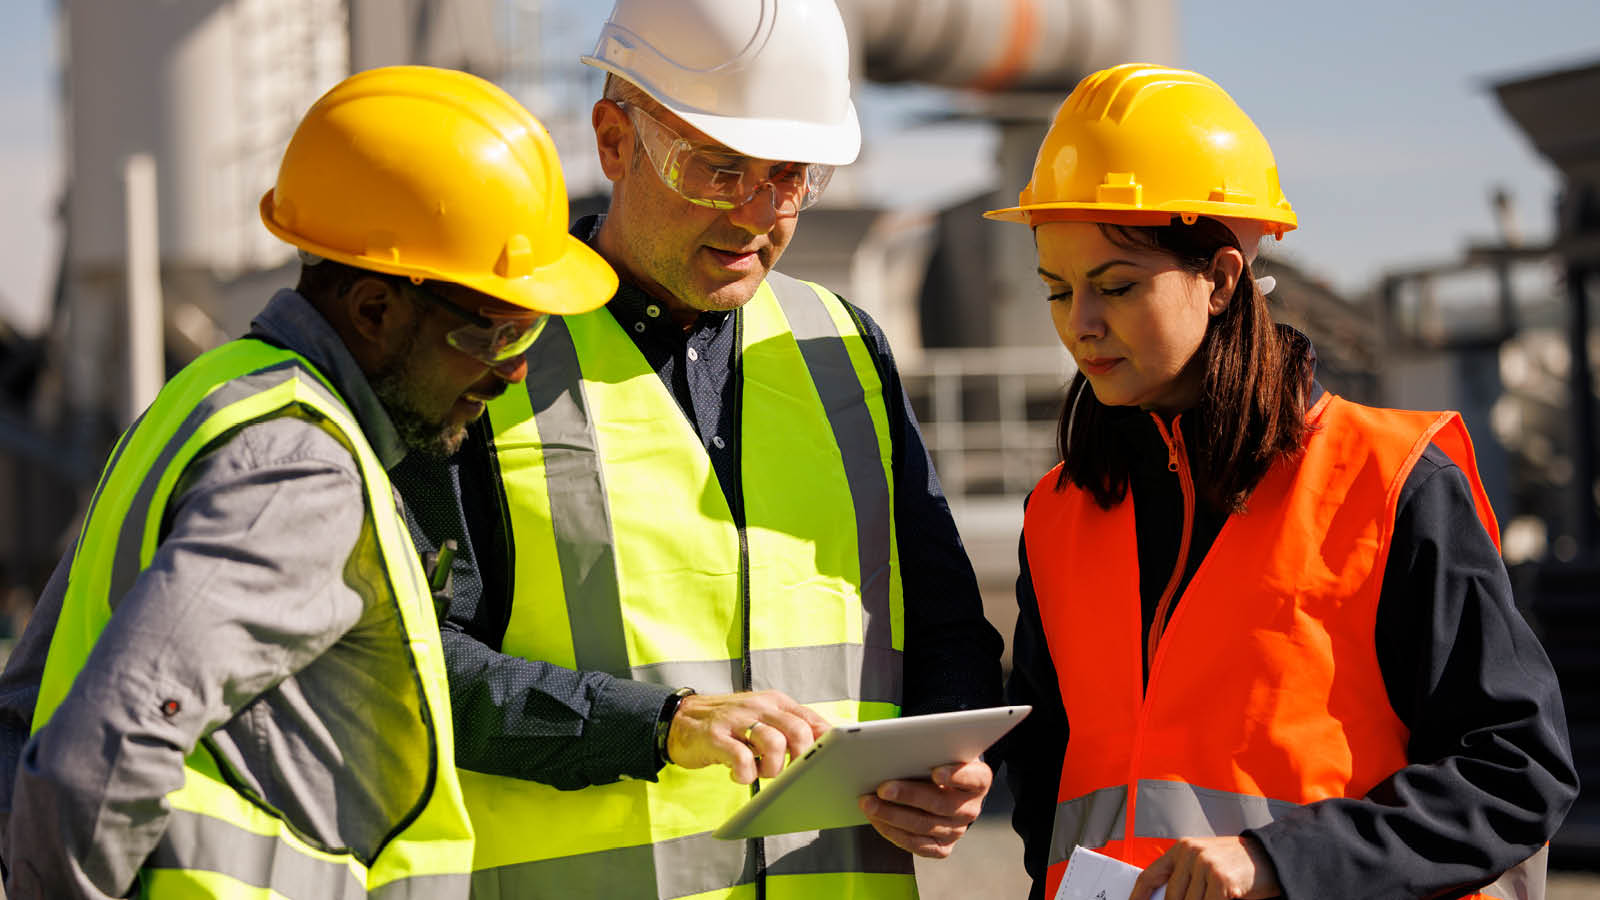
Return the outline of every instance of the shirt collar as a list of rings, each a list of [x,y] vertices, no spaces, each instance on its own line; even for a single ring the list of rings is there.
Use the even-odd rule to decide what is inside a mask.
[[[700,311],[689,332],[685,332],[675,324],[668,311],[660,301],[632,282],[624,272],[618,269],[619,285],[616,293],[606,305],[616,320],[626,328],[634,329],[637,323],[643,322],[650,333],[672,334],[680,343],[690,333],[706,328],[719,328],[727,319],[731,311]],[[595,241],[605,214],[582,216],[573,224],[570,233],[596,250]]]
[[[304,356],[333,386],[355,415],[356,420],[385,469],[391,469],[405,457],[407,450],[382,403],[372,389],[366,376],[336,331],[313,305],[295,290],[281,289],[274,295],[263,310],[252,320],[250,333]]]

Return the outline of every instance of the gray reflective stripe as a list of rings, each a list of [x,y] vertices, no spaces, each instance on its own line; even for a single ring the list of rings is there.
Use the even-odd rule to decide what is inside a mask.
[[[865,648],[855,643],[757,650],[752,652],[753,690],[782,690],[801,703],[852,700],[898,704],[901,700],[903,672],[900,651],[883,648]],[[691,686],[701,693],[727,693],[742,690],[740,661],[739,660],[677,661],[632,667],[633,680],[678,687]]]
[[[1138,784],[1134,832],[1135,837],[1162,838],[1235,835],[1247,829],[1267,824],[1299,806],[1295,803],[1258,796],[1196,787],[1183,782],[1141,779]]]
[[[469,895],[470,875],[463,873],[444,875],[420,875],[393,881],[372,890],[365,895],[370,900],[436,900],[441,897],[461,897]]]
[[[1546,881],[1548,861],[1548,847],[1543,848],[1516,866],[1508,870],[1492,884],[1480,890],[1479,893],[1504,900],[1544,900],[1546,893]]]
[[[772,271],[767,278],[788,321],[822,402],[840,450],[855,510],[862,597],[864,645],[871,647],[892,648],[891,599],[891,504],[877,434],[857,371],[836,325],[820,297],[809,285]]]
[[[751,883],[755,880],[755,857],[748,852],[752,841],[718,841],[707,832],[660,842],[504,866],[472,873],[473,900],[536,900],[540,898],[600,897],[609,898],[676,898]],[[866,826],[804,833],[765,838],[769,875],[794,875],[846,873],[913,874],[913,859]]]
[[[1080,845],[1090,849],[1124,837],[1128,796],[1127,787],[1119,785],[1100,789],[1058,804],[1053,829],[1049,861],[1051,865],[1067,861],[1075,845]]]
[[[750,841],[721,841],[705,832],[671,840],[516,864],[473,872],[472,891],[473,900],[536,900],[542,898],[596,897],[601,898],[676,898],[755,881],[755,857],[748,853]]]
[[[1143,779],[1139,782],[1134,837],[1162,839],[1232,835],[1273,822],[1300,805],[1259,796],[1196,787],[1182,782]],[[1049,862],[1050,866],[1067,861],[1075,844],[1093,849],[1124,837],[1127,790],[1123,785],[1100,789],[1057,805]],[[1548,849],[1542,849],[1505,873],[1498,880],[1477,892],[1504,900],[1544,900]]]
[[[528,353],[529,368],[539,372],[539,377],[525,380],[544,456],[551,517],[577,668],[628,677],[629,665],[613,546],[613,532],[596,435],[589,416],[577,352],[565,319],[553,317]]]
[[[113,608],[132,587],[141,572],[140,555],[148,514],[163,475],[187,440],[222,408],[278,385],[306,371],[299,360],[291,359],[228,381],[217,387],[192,410],[169,439],[154,464],[144,477],[125,516],[117,541],[110,578],[108,599]],[[305,380],[322,393],[327,394],[314,375],[307,374]],[[340,401],[328,395],[330,402],[342,405]]]
[[[162,839],[145,863],[146,868],[217,872],[257,888],[268,888],[292,900],[358,900],[367,896],[362,883],[346,864],[310,857],[271,836],[252,833],[220,818],[174,809],[170,816]]]
[[[862,873],[914,875],[914,864],[910,854],[889,842],[868,825],[854,827],[776,835],[765,839],[767,866],[767,874],[775,876],[840,873]]]

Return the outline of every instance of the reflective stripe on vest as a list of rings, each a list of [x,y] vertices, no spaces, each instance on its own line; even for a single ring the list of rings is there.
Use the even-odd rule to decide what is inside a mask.
[[[1232,836],[1273,822],[1301,805],[1254,795],[1200,788],[1181,782],[1144,779],[1137,782],[1140,800],[1132,837],[1168,840],[1183,837]],[[1124,837],[1128,789],[1121,785],[1101,789],[1057,805],[1049,859],[1051,867],[1066,862],[1075,846],[1102,847]],[[1544,896],[1548,851],[1544,848],[1503,874],[1497,881],[1472,895],[1510,900],[1535,900]]]
[[[1302,455],[1276,464],[1252,493],[1247,512],[1229,516],[1193,576],[1159,641],[1146,683],[1139,578],[1134,512],[1130,501],[1103,510],[1075,486],[1057,491],[1054,471],[1041,480],[1025,515],[1025,549],[1072,733],[1063,759],[1047,895],[1055,891],[1075,842],[1143,867],[1183,835],[1231,834],[1272,820],[1291,807],[1333,797],[1360,797],[1405,764],[1406,728],[1390,707],[1372,636],[1400,485],[1431,442],[1446,450],[1472,484],[1478,479],[1466,432],[1457,415],[1371,409],[1326,394],[1310,413],[1314,427]],[[1486,502],[1478,510],[1490,535],[1498,534]],[[1234,711],[1220,719],[1206,710]]]
[[[830,292],[774,273],[737,316],[740,473],[746,524],[741,535],[698,433],[608,309],[552,320],[530,351],[526,391],[508,391],[488,408],[513,539],[514,601],[501,650],[524,658],[708,693],[777,689],[813,706],[834,722],[899,714],[903,617],[893,526],[887,406],[874,361],[850,313]],[[596,884],[617,885],[596,895],[682,897],[743,891],[755,876],[753,842],[715,842],[706,834],[748,799],[750,789],[731,783],[721,766],[690,771],[668,765],[657,783],[628,781],[571,791],[464,770],[462,780],[479,837],[474,888],[478,896],[566,896]],[[900,896],[912,870],[910,858],[868,829],[765,841],[769,898],[795,891]],[[548,822],[538,841],[527,840],[516,822]]]
[[[200,357],[165,386],[150,409],[122,436],[99,482],[80,535],[66,593],[41,680],[32,731],[44,727],[70,689],[121,597],[131,588],[156,551],[163,516],[180,475],[202,450],[232,429],[298,407],[349,449],[360,468],[395,607],[409,644],[419,708],[431,726],[432,746],[416,749],[427,754],[430,779],[415,808],[402,819],[370,868],[348,852],[329,852],[309,845],[281,818],[228,785],[204,740],[185,761],[185,785],[167,794],[168,827],[139,876],[147,896],[233,896],[250,888],[284,898],[465,896],[473,840],[456,778],[442,654],[431,601],[412,545],[397,512],[388,479],[349,410],[304,358],[254,340],[231,342]]]

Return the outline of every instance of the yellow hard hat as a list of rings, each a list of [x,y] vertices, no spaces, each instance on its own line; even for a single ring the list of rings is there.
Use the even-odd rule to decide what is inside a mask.
[[[568,199],[557,153],[545,128],[507,93],[487,81],[463,72],[416,65],[373,69],[349,77],[324,94],[305,115],[288,144],[274,189],[262,196],[259,212],[272,234],[312,254],[377,272],[457,283],[515,305],[551,313],[581,313],[604,304],[615,292],[618,277],[601,257],[567,232]]]
[[[1194,72],[1143,64],[1124,64],[1091,74],[1081,81],[1058,110],[1040,148],[1029,184],[1021,191],[1018,206],[987,212],[986,218],[1035,225],[1050,221],[1083,221],[1130,225],[1165,225],[1176,216],[1191,224],[1198,216],[1260,223],[1261,231],[1279,237],[1298,226],[1295,213],[1281,191],[1276,165],[1267,141],[1246,114],[1215,82]]]

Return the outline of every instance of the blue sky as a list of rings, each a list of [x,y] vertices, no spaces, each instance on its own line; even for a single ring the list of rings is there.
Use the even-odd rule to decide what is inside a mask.
[[[1179,0],[1179,62],[1219,81],[1252,116],[1274,146],[1285,190],[1300,216],[1301,228],[1274,249],[1348,291],[1366,287],[1387,267],[1453,258],[1468,241],[1494,234],[1487,196],[1496,184],[1511,189],[1524,234],[1536,238],[1549,234],[1556,177],[1500,111],[1488,88],[1494,80],[1600,59],[1600,3],[1593,0],[1446,0],[1243,3],[1230,0]],[[59,250],[51,211],[61,188],[52,0],[6,0],[0,7],[0,314],[26,331],[39,328]],[[604,2],[569,3],[563,11],[572,30],[591,30],[604,18]],[[982,142],[952,142],[952,152],[981,152]],[[868,136],[888,140],[885,125],[867,122]],[[884,110],[880,102],[862,105],[869,112]]]

